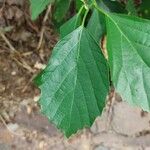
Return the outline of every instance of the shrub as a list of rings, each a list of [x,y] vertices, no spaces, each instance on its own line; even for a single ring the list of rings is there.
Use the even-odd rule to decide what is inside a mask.
[[[53,18],[56,22],[60,22],[65,19],[66,14],[70,6],[73,6],[75,15],[60,27],[60,40],[55,46],[46,68],[36,77],[35,81],[41,90],[41,97],[39,101],[42,113],[45,115],[68,137],[79,130],[85,127],[90,127],[93,123],[96,117],[101,114],[106,102],[105,101],[111,85],[113,85],[115,89],[122,97],[126,101],[131,105],[138,106],[145,111],[150,111],[150,31],[149,10],[150,2],[142,0],[143,2],[135,0],[122,1],[98,0],[78,0],[74,1],[68,0],[31,0],[32,19],[36,19],[39,14],[50,4],[53,5]],[[106,35],[108,59],[106,59],[99,45],[99,41]]]

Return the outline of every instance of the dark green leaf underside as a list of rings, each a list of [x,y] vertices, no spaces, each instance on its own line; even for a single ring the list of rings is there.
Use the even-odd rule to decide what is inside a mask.
[[[73,32],[64,38],[58,43],[54,49],[50,60],[46,68],[36,79],[36,81],[39,86],[41,90],[41,97],[40,101],[41,107],[41,111],[60,129],[64,132],[67,137],[68,137],[79,130],[85,127],[90,127],[97,116],[100,115],[105,105],[105,99],[109,89],[108,72],[106,61],[99,47],[95,41],[84,27],[79,27]]]

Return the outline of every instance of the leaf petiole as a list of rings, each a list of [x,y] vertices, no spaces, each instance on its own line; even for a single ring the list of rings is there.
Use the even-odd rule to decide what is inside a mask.
[[[83,1],[83,7],[84,5],[85,9],[89,9],[89,8],[85,0],[81,0],[82,3]]]
[[[98,11],[106,16],[108,16],[108,15],[104,10],[99,7],[96,1],[97,0],[93,0],[93,4],[94,6]]]
[[[86,11],[83,18],[82,22],[82,26],[84,26],[87,15],[89,11],[89,9],[86,9]]]
[[[84,6],[84,4],[79,10],[77,14],[79,16],[83,10]]]

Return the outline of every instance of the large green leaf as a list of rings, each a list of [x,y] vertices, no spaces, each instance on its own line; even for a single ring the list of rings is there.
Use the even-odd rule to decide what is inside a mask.
[[[55,1],[53,0],[30,0],[31,6],[31,16],[32,20],[35,20],[41,12],[45,9],[47,5]]]
[[[70,33],[74,30],[81,25],[81,19],[80,14],[78,14],[74,16],[64,24],[60,27],[60,37],[62,38],[69,34]]]
[[[123,15],[112,14],[108,14],[107,19],[107,46],[109,57],[109,61],[111,70],[111,74],[112,80],[116,89],[121,95],[123,99],[130,103],[130,104],[139,106],[145,110],[146,111],[150,111],[150,21],[134,17]]]
[[[58,43],[54,49],[50,60],[45,70],[37,77],[36,82],[39,86],[41,90],[41,99],[40,97],[41,110],[54,124],[64,132],[67,137],[81,129],[85,127],[90,127],[97,116],[101,114],[102,111],[105,104],[105,99],[108,92],[109,85],[108,78],[108,71],[106,61],[98,45],[85,28],[81,26],[60,41]]]

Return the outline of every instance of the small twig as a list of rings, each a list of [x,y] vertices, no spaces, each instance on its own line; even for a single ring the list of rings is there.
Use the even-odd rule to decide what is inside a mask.
[[[11,54],[14,54],[13,55],[11,55],[12,59],[18,64],[27,70],[32,73],[34,73],[34,71],[24,60],[20,55],[20,54],[13,46],[7,38],[3,32],[3,31],[0,30],[0,35],[2,38],[6,43],[9,47],[10,49]],[[16,53],[19,57],[20,61],[16,59],[18,58],[16,58],[15,59],[14,53],[15,55]]]
[[[108,60],[108,56],[107,47],[106,49],[107,45],[106,47],[107,43],[106,36],[103,36],[100,41],[100,45],[102,52],[103,53],[105,58]]]
[[[0,14],[2,12],[5,6],[6,0],[4,0],[1,8],[0,9]]]
[[[33,75],[32,76],[29,81],[24,87],[21,92],[24,93],[27,89],[31,82],[32,82],[36,75],[35,74]]]
[[[41,47],[42,43],[45,30],[45,24],[48,18],[48,16],[51,11],[51,5],[49,5],[45,15],[42,23],[42,27],[40,33],[40,37],[37,48],[39,50]]]
[[[113,119],[113,117],[114,113],[113,115],[114,111],[114,106],[116,95],[115,97],[116,94],[113,88],[109,96],[109,99],[108,99],[110,103],[109,105],[108,112],[107,123],[106,127],[107,125],[107,129],[108,129],[112,126],[111,125]]]
[[[15,57],[12,57],[12,58],[17,64],[21,66],[27,70],[31,73],[34,73],[35,72],[24,60],[20,58],[22,61],[17,60]]]
[[[6,43],[9,47],[12,53],[15,53],[13,52],[17,53],[18,53],[18,52],[9,41],[3,32],[0,30],[0,34],[2,38]]]
[[[10,129],[3,118],[1,114],[0,113],[0,118],[2,122],[6,128],[12,135],[21,136],[21,134],[17,134]]]

